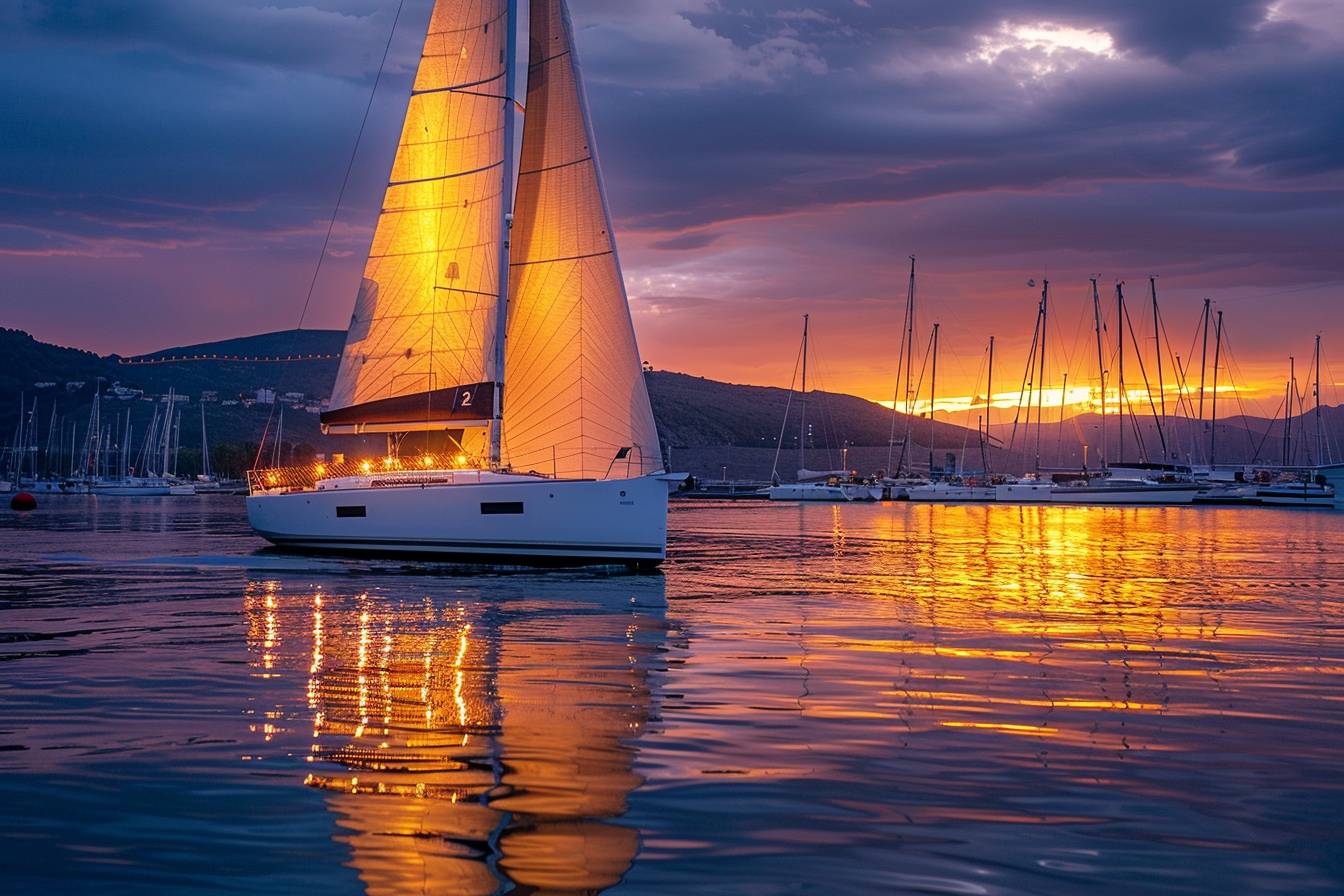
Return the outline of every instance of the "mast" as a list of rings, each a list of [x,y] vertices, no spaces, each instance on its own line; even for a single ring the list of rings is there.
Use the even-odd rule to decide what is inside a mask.
[[[1094,324],[1096,343],[1098,370],[1100,381],[1100,452],[1101,466],[1104,471],[1107,467],[1106,410],[1106,369],[1103,348],[1102,325],[1102,318],[1098,287],[1098,276],[1093,276],[1090,280],[1091,284],[1094,310]]]
[[[168,475],[170,454],[171,437],[175,400],[175,390],[170,387],[167,406],[165,411],[162,444],[162,460],[160,470],[160,475],[165,477]],[[280,418],[283,422],[283,405]]]
[[[985,435],[982,441],[982,457],[985,468],[986,479],[990,474],[990,468],[988,446],[988,441],[992,424],[993,388],[993,376],[995,337],[991,335],[989,339],[989,347],[985,420]]]
[[[1198,418],[1203,421],[1204,413],[1205,387],[1205,374],[1207,362],[1207,354],[1211,308],[1211,299],[1205,298],[1204,303],[1202,325],[1203,332],[1201,358],[1201,369]]]
[[[1215,351],[1213,371],[1213,389],[1211,398],[1212,414],[1210,433],[1209,461],[1211,469],[1214,465],[1216,457],[1217,398],[1218,394],[1218,375],[1220,359],[1222,335],[1223,312],[1219,310],[1217,317]]]
[[[932,337],[932,362],[929,417],[930,421],[930,437],[928,450],[929,458],[929,474],[932,479],[934,470],[934,443],[936,431],[935,409],[936,405],[936,386],[938,355],[939,332],[940,328],[939,323],[934,323]]]
[[[499,470],[502,458],[503,397],[504,388],[510,269],[510,246],[514,201],[514,151],[516,122],[514,113],[516,88],[517,0],[508,0],[505,48],[505,95],[502,100],[504,111],[504,144],[503,163],[501,167],[500,244],[498,259],[498,298],[496,311],[495,374],[499,386],[494,390],[492,418],[490,429],[489,462],[492,469]]]
[[[1057,465],[1061,465],[1063,439],[1065,426],[1065,404],[1067,400],[1067,391],[1068,373],[1066,369],[1063,375],[1060,410],[1058,424],[1056,454],[1056,461]]]
[[[1124,354],[1124,310],[1123,281],[1116,282],[1118,345],[1118,394],[1119,412],[1118,461],[1124,463],[1125,427],[1127,423],[1127,400],[1125,379]]]
[[[1046,349],[1048,322],[1048,290],[1049,280],[1043,280],[1040,314],[1040,355],[1039,360],[1040,372],[1037,391],[1037,420],[1035,470],[1039,474],[1041,466],[1041,448],[1044,392],[1046,368]]]
[[[1321,351],[1321,337],[1319,333],[1315,336],[1315,357],[1314,361],[1315,373],[1314,387],[1317,446],[1315,462],[1318,466],[1325,464],[1324,435],[1322,416],[1320,375]]]
[[[807,364],[810,315],[804,314],[804,321],[802,355],[802,375],[800,401],[799,473],[807,469],[805,456],[806,438],[807,373]]]
[[[906,432],[897,472],[898,477],[903,471],[907,454],[911,446],[914,401],[912,377],[912,366],[914,347],[913,337],[916,305],[916,257],[911,254],[908,286],[906,320],[906,345],[905,394]]]
[[[51,478],[52,460],[52,448],[56,435],[57,413],[56,402],[53,400],[52,412],[49,424],[48,435],[44,452],[43,471],[44,478]]]
[[[274,457],[273,466],[277,468],[281,466],[282,455],[283,433],[284,415],[285,407],[282,403],[279,415],[276,442],[274,450]]]
[[[909,422],[909,378],[907,358],[913,354],[910,328],[912,319],[915,256],[911,255],[911,273],[901,332],[901,345],[898,355],[898,361],[892,407],[892,414],[888,448],[887,469],[890,476],[897,477],[900,473],[899,466],[904,463],[905,446],[904,442],[899,464],[893,468],[893,454],[898,410],[902,405],[901,389],[902,385],[902,376],[906,376],[906,394],[905,401],[907,424],[907,443]]]
[[[211,476],[210,457],[208,443],[206,426],[204,402],[200,402],[201,427],[202,475],[208,480]]]
[[[1152,298],[1155,351],[1157,362],[1157,372],[1159,384],[1159,398],[1162,421],[1160,425],[1164,427],[1166,418],[1165,397],[1165,386],[1163,373],[1161,332],[1160,319],[1160,312],[1156,289],[1156,276],[1152,275],[1150,279],[1150,289]]]
[[[1295,384],[1295,357],[1290,356],[1290,375],[1286,387],[1284,422],[1283,453],[1283,465],[1287,467],[1291,462],[1292,422],[1292,404],[1296,393]]]

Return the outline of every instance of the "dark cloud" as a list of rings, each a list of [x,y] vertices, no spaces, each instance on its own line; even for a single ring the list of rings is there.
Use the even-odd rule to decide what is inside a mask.
[[[1344,277],[1334,236],[1343,224],[1344,32],[1330,0],[947,0],[937,3],[812,0],[571,0],[628,275],[646,326],[656,333],[683,308],[702,326],[730,302],[791,314],[806,300],[860,309],[887,297],[893,259],[914,251],[955,264],[971,284],[1017,263],[1034,269],[1054,258],[1087,269],[1155,267],[1216,283],[1329,280]],[[39,328],[55,314],[102,313],[84,298],[99,263],[123,278],[122,299],[147,308],[171,295],[173,278],[218,272],[192,337],[290,324],[312,268],[387,36],[394,5],[376,0],[26,0],[0,8],[0,278],[41,296],[0,323]],[[314,304],[321,323],[344,320],[379,200],[431,0],[409,0],[339,221],[337,253]],[[226,314],[232,304],[265,319],[237,327]],[[117,315],[107,319],[108,348],[155,348],[121,345]]]
[[[651,243],[651,248],[672,251],[686,251],[706,248],[719,240],[720,235],[706,232],[689,232]]]

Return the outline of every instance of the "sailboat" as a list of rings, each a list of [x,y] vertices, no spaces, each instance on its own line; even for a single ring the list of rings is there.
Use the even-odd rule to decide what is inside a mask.
[[[933,360],[930,388],[929,421],[929,466],[931,481],[926,484],[907,488],[908,499],[915,502],[974,503],[992,502],[997,500],[997,490],[995,486],[985,486],[963,480],[956,470],[946,471],[941,476],[935,475],[934,450],[937,423],[935,414],[938,352],[940,324],[935,322],[931,339]]]
[[[807,371],[810,325],[810,315],[804,315],[801,355],[802,382],[799,396],[800,406],[799,439],[799,466],[794,483],[780,483],[777,469],[779,450],[782,446],[783,428],[776,454],[776,468],[772,476],[774,484],[765,491],[767,498],[773,501],[806,502],[832,502],[876,501],[881,499],[882,488],[873,484],[852,481],[854,477],[849,470],[817,471],[809,470],[806,465],[807,418],[806,414],[807,392]],[[787,422],[788,413],[786,408],[785,417]]]
[[[1052,494],[1054,503],[1093,505],[1179,505],[1193,503],[1203,488],[1190,477],[1190,468],[1170,463],[1145,463],[1104,463],[1101,474],[1090,475],[1086,472],[1076,481],[1058,483]],[[1152,301],[1155,353],[1158,380],[1157,395],[1161,408],[1154,404],[1142,355],[1125,302],[1122,283],[1116,284],[1118,343],[1121,375],[1120,380],[1121,439],[1124,431],[1127,400],[1124,388],[1123,368],[1124,334],[1128,330],[1135,345],[1136,355],[1159,437],[1162,441],[1164,457],[1169,453],[1164,429],[1167,425],[1165,378],[1163,374],[1162,326],[1155,276],[1149,278]],[[1100,303],[1096,277],[1091,278],[1094,316],[1098,348],[1098,372],[1104,397],[1106,373],[1102,351]],[[1105,451],[1103,430],[1103,457]]]
[[[682,478],[665,474],[621,272],[567,5],[563,0],[531,0],[527,98],[515,199],[514,160],[517,0],[436,0],[328,412],[320,418],[326,434],[387,434],[389,451],[381,460],[252,472],[247,504],[250,523],[267,540],[289,548],[384,553],[423,553],[489,561],[660,563],[665,559],[668,489]],[[408,434],[428,445],[417,457],[399,451]]]

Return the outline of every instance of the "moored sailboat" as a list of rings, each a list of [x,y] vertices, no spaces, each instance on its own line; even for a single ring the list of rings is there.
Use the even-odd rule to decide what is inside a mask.
[[[800,361],[802,374],[801,389],[799,396],[800,410],[799,433],[799,467],[796,473],[797,482],[785,483],[779,482],[778,460],[783,438],[782,428],[776,454],[776,467],[772,476],[773,484],[766,491],[767,498],[772,501],[803,502],[830,502],[878,501],[884,492],[881,486],[856,480],[849,470],[813,471],[806,468],[807,417],[806,412],[808,396],[808,362],[810,323],[810,315],[804,315]],[[784,425],[787,425],[788,410],[786,405]]]
[[[515,201],[514,172],[516,0],[465,3],[437,0],[328,412],[321,419],[327,434],[387,434],[390,452],[382,461],[252,473],[248,512],[253,528],[273,543],[294,548],[384,553],[427,553],[469,559],[657,564],[665,558],[668,487],[658,437],[640,364],[565,0],[531,0],[527,102]],[[431,445],[418,456],[402,456],[400,445],[411,434]]]

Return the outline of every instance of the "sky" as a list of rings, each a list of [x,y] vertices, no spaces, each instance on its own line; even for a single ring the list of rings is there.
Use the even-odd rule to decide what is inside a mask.
[[[1152,353],[1149,277],[1155,275],[1170,350],[1190,365],[1205,297],[1225,316],[1228,352],[1223,373],[1270,413],[1293,354],[1303,377],[1317,332],[1324,336],[1326,401],[1344,380],[1344,25],[1336,0],[943,0],[937,3],[872,0],[570,0],[642,355],[656,367],[742,383],[789,385],[804,313],[812,314],[814,385],[880,400],[893,398],[910,255],[918,257],[916,344],[923,353],[933,323],[940,323],[939,396],[981,395],[988,338],[996,336],[995,391],[1019,387],[1044,279],[1052,283],[1047,382],[1096,389],[1098,382],[1089,277],[1098,276],[1114,364],[1114,285],[1123,280],[1139,341]],[[0,6],[0,323],[58,343],[124,354],[296,326],[398,5],[393,0],[27,0]],[[305,325],[340,328],[348,321],[432,2],[406,0]]]

